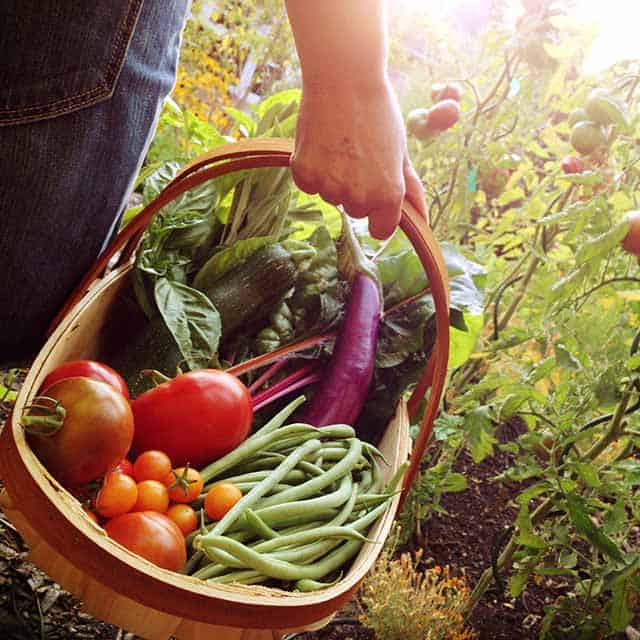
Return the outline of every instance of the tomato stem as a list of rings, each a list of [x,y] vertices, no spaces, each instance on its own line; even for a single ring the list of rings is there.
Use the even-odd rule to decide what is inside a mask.
[[[66,411],[59,400],[46,396],[39,396],[34,399],[33,403],[26,407],[21,418],[21,424],[27,432],[33,435],[38,435],[49,436],[54,435],[63,427]],[[39,412],[35,414],[31,414],[32,411]]]
[[[149,377],[154,385],[157,386],[163,383],[168,382],[173,379],[159,371],[154,369],[145,369],[141,371],[142,375]]]

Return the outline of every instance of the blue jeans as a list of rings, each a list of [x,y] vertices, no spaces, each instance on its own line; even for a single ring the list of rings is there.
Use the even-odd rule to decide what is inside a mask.
[[[0,4],[0,270],[0,363],[30,356],[42,344],[48,323],[90,266],[114,230],[125,207],[136,176],[152,138],[163,101],[174,85],[180,40],[189,0],[3,0]]]

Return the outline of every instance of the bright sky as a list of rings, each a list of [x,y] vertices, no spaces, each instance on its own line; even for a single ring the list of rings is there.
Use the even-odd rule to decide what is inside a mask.
[[[573,0],[573,2],[557,2],[557,6],[575,5],[568,9],[568,17],[578,23],[595,24],[598,32],[592,48],[585,61],[584,72],[599,72],[617,61],[629,59],[640,59],[640,2],[636,0]],[[474,20],[486,13],[491,0],[390,0],[399,5],[405,4],[416,7],[428,7],[436,13],[449,14],[459,24],[469,19]],[[522,12],[521,0],[510,0],[514,18]]]
[[[592,72],[600,71],[615,62],[626,59],[640,59],[640,38],[638,32],[638,25],[640,21],[640,4],[635,0],[577,0],[578,7],[576,12],[584,21],[592,21],[599,24],[600,28],[592,49],[585,62],[585,71]]]

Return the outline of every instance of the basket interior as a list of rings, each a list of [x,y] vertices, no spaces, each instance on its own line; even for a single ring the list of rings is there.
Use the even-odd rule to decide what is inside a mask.
[[[107,552],[115,564],[104,574],[113,573],[116,585],[119,562],[152,580],[160,590],[163,586],[178,589],[187,597],[191,595],[204,596],[230,603],[251,603],[268,607],[297,606],[303,607],[335,599],[358,584],[375,560],[390,530],[398,505],[398,495],[367,536],[379,542],[365,544],[341,582],[323,591],[308,593],[293,593],[262,586],[226,585],[208,584],[195,578],[160,569],[109,539],[103,529],[91,521],[74,498],[52,478],[31,452],[17,418],[35,395],[45,376],[58,365],[68,360],[82,358],[100,359],[114,339],[126,341],[131,319],[129,303],[131,263],[119,267],[92,285],[85,297],[58,326],[33,364],[17,399],[11,427],[19,458],[15,464],[22,464],[46,500],[48,508],[54,509],[63,517],[66,531],[55,535],[88,539],[96,551]],[[405,406],[401,403],[379,446],[390,464],[382,469],[388,480],[408,457],[409,449],[408,420]],[[31,507],[25,504],[21,514],[33,529],[55,550],[60,538],[50,538],[50,533],[37,524],[39,515],[29,509],[42,509],[42,504]],[[86,558],[68,557],[68,561],[84,570],[83,562],[93,562]],[[145,599],[145,593],[128,593],[133,599]],[[10,477],[5,483],[13,497]]]

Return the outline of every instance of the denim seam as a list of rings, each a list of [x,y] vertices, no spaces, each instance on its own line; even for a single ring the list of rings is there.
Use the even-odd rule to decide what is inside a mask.
[[[90,106],[111,96],[115,88],[116,82],[125,60],[127,47],[136,25],[143,0],[129,0],[128,10],[124,14],[117,28],[117,33],[111,57],[107,64],[104,81],[98,83],[96,87],[70,97],[48,103],[14,109],[0,110],[0,127],[4,125],[28,123],[42,118],[47,119],[72,111],[79,107]],[[16,114],[13,118],[9,116]]]

